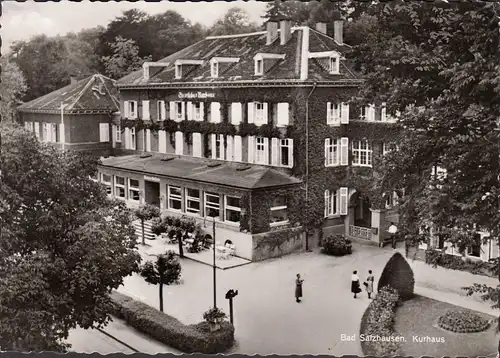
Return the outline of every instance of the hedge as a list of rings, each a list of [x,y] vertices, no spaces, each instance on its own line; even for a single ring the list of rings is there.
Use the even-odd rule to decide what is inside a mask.
[[[378,292],[384,287],[389,286],[396,290],[399,296],[404,300],[411,299],[414,295],[414,287],[415,281],[413,272],[410,266],[404,257],[397,251],[389,260],[383,270],[378,283]]]
[[[478,274],[491,277],[498,277],[498,267],[496,263],[486,262],[479,260],[472,260],[469,258],[464,258],[460,256],[444,253],[440,250],[436,250],[432,248],[425,250],[425,262],[428,264],[433,266],[434,268],[438,266],[448,269],[464,271],[474,274]]]
[[[129,325],[159,341],[171,347],[179,350],[185,353],[196,353],[213,354],[222,353],[231,348],[234,343],[234,329],[233,325],[226,321],[221,323],[221,329],[215,332],[210,332],[210,325],[206,322],[202,322],[192,325],[185,325],[175,318],[163,313],[152,307],[142,302],[134,300],[130,297],[117,292],[113,290],[111,297],[115,305],[111,314],[126,321]]]
[[[365,356],[388,356],[403,355],[400,343],[394,340],[387,340],[388,337],[398,338],[394,331],[394,322],[397,306],[399,305],[400,299],[396,291],[390,287],[383,287],[369,305],[362,318],[361,322],[360,335],[370,336],[384,337],[385,341],[373,341],[361,340],[362,351]]]

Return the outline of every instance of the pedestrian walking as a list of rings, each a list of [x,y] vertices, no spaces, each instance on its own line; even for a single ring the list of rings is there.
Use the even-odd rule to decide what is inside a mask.
[[[353,271],[351,286],[351,292],[354,293],[354,298],[357,298],[357,294],[361,292],[359,277],[357,274],[357,270]]]
[[[364,283],[368,296],[369,299],[371,299],[371,294],[373,293],[374,277],[371,270],[368,271],[369,274]]]
[[[392,222],[391,223],[391,224],[388,230],[388,231],[391,235],[392,248],[395,249],[396,249],[396,234],[398,230],[396,225]]]
[[[296,281],[295,295],[296,301],[297,303],[301,302],[302,295],[302,285],[304,281],[301,277],[299,273],[298,275],[297,273],[296,278],[297,276]]]

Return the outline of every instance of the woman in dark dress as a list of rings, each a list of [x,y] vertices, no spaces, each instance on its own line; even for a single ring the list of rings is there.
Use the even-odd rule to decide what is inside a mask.
[[[354,298],[357,298],[357,294],[361,292],[359,277],[357,274],[357,271],[353,271],[351,287],[351,292],[354,293]]]
[[[297,274],[296,282],[295,295],[296,301],[297,303],[301,302],[300,298],[302,297],[302,284],[304,280],[302,279],[301,278],[300,274]]]

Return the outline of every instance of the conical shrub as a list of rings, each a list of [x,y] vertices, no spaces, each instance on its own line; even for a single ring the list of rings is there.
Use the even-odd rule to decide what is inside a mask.
[[[390,258],[382,272],[381,276],[378,283],[378,292],[385,286],[389,286],[396,290],[401,298],[405,300],[411,299],[414,295],[414,287],[415,283],[413,271],[404,257],[398,252]]]

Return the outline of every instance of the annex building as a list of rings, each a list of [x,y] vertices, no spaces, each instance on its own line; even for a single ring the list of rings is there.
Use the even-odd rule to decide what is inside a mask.
[[[156,205],[170,215],[184,215],[196,218],[210,233],[212,221],[215,217],[217,242],[229,239],[235,244],[237,255],[254,261],[304,249],[306,231],[308,244],[313,247],[323,235],[342,233],[355,239],[376,244],[383,240],[391,220],[398,220],[393,209],[395,196],[391,193],[373,192],[371,182],[378,162],[391,147],[390,143],[395,133],[394,118],[388,117],[383,103],[356,108],[347,104],[362,81],[344,55],[351,47],[343,43],[342,21],[336,21],[334,38],[326,36],[326,23],[318,23],[315,29],[307,27],[292,27],[288,19],[268,21],[266,31],[256,33],[209,37],[157,62],[144,63],[143,68],[117,81],[121,118],[112,123],[112,142],[114,156],[102,160],[98,176],[110,194],[125,201],[131,206],[146,203]]]

